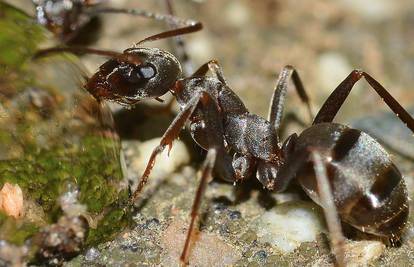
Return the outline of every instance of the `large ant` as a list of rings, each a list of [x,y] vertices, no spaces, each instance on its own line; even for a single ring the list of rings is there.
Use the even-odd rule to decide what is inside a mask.
[[[291,65],[283,68],[276,83],[267,120],[249,112],[241,100],[228,86],[218,62],[214,60],[205,63],[189,77],[181,78],[181,65],[173,55],[160,49],[141,47],[141,43],[195,31],[197,27],[189,26],[170,34],[161,33],[147,38],[122,53],[85,48],[52,48],[40,51],[38,56],[49,53],[66,51],[75,53],[86,52],[110,57],[87,82],[84,86],[98,101],[109,100],[128,106],[142,100],[158,98],[171,91],[182,109],[164,134],[158,146],[154,149],[144,172],[130,200],[131,205],[137,200],[148,179],[157,157],[168,145],[170,150],[173,143],[186,123],[190,121],[190,131],[195,142],[208,152],[202,168],[202,175],[192,207],[190,224],[180,260],[184,263],[188,263],[190,247],[203,194],[213,172],[223,180],[235,183],[249,178],[253,175],[269,190],[278,192],[286,189],[292,179],[296,178],[310,198],[323,207],[331,239],[331,243],[338,265],[344,266],[343,237],[340,220],[363,232],[392,240],[399,240],[407,221],[409,211],[406,186],[397,167],[392,162],[390,156],[378,142],[363,132],[332,121],[357,81],[363,77],[405,125],[414,132],[414,120],[380,83],[363,71],[355,70],[333,91],[314,118],[311,126],[298,135],[294,133],[282,142],[279,136],[288,85],[291,80],[301,100],[308,107],[311,118],[310,101],[297,71]],[[209,70],[214,76],[205,76]]]

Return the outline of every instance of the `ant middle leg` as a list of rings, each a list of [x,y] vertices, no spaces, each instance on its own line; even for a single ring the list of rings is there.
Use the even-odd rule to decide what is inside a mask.
[[[306,105],[311,122],[313,119],[313,115],[311,107],[310,100],[297,71],[293,66],[287,65],[282,70],[279,75],[273,94],[268,116],[268,120],[272,123],[275,129],[280,130],[281,126],[285,101],[287,90],[289,84],[289,80],[292,80],[295,88],[302,102]]]
[[[184,247],[180,257],[180,261],[187,266],[189,259],[189,254],[191,249],[190,247],[192,243],[193,235],[196,224],[197,219],[199,215],[199,211],[204,193],[209,181],[212,179],[212,171],[214,167],[216,161],[217,155],[217,151],[213,148],[214,149],[209,149],[205,160],[202,169],[202,174],[200,182],[196,192],[196,195],[194,199],[190,216],[191,218],[190,224],[187,233]]]
[[[326,122],[332,122],[334,118],[355,84],[358,80],[359,81],[363,76],[369,84],[377,93],[383,100],[388,106],[397,116],[410,130],[414,132],[414,120],[411,116],[387,90],[377,81],[365,72],[358,70],[354,70],[346,77],[330,95],[322,106],[315,118],[313,122],[315,124]]]

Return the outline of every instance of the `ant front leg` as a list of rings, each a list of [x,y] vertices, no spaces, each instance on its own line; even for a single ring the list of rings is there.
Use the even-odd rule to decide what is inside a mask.
[[[130,204],[132,204],[137,200],[140,193],[147,182],[152,169],[155,164],[156,157],[163,152],[166,146],[168,145],[171,151],[173,141],[176,139],[184,126],[194,112],[201,99],[201,95],[194,96],[180,112],[168,128],[162,137],[160,143],[153,151],[151,155],[148,163],[137,187],[132,196],[130,200]]]
[[[355,84],[359,80],[363,77],[369,84],[377,93],[389,107],[397,116],[410,130],[414,132],[414,120],[411,116],[391,95],[382,85],[368,74],[364,72],[357,70],[353,70],[350,74],[331,94],[325,102],[314,119],[313,124],[316,124],[326,122],[332,122],[334,118]]]

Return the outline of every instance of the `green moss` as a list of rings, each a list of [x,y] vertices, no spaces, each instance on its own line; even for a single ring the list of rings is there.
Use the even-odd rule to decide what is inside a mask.
[[[77,72],[76,64],[65,61],[64,56],[54,61],[53,57],[43,60],[41,64],[31,60],[38,46],[45,38],[45,30],[34,23],[31,18],[0,1],[0,104],[8,113],[0,127],[0,142],[7,145],[0,147],[0,188],[6,182],[19,185],[23,192],[25,202],[32,202],[39,208],[37,224],[24,217],[17,220],[0,213],[0,239],[17,244],[21,244],[40,230],[45,224],[55,224],[63,213],[59,203],[60,196],[68,190],[68,183],[79,189],[78,201],[87,207],[87,213],[97,222],[98,227],[89,231],[88,244],[96,244],[103,240],[107,240],[130,223],[130,210],[125,210],[125,203],[128,193],[121,185],[123,177],[120,161],[120,144],[118,139],[105,135],[106,129],[101,124],[95,113],[88,114],[88,107],[75,106],[83,99],[89,97],[82,89],[78,82],[81,78],[82,72]],[[39,115],[39,110],[28,95],[32,87],[51,98],[53,112],[46,118]],[[19,147],[19,153],[7,154]],[[82,113],[87,117],[83,121]]]
[[[108,149],[114,150],[114,141],[110,139],[104,140],[102,137],[86,137],[80,145],[71,145],[74,147],[61,146],[57,145],[49,150],[42,149],[38,150],[28,149],[22,159],[0,161],[0,184],[7,182],[19,185],[24,192],[25,196],[29,196],[34,201],[41,204],[45,212],[49,212],[55,209],[58,198],[66,189],[66,183],[71,182],[79,187],[80,191],[80,202],[87,205],[89,212],[98,213],[102,211],[104,207],[115,202],[118,197],[118,190],[114,185],[123,178],[119,163],[119,159],[112,154],[107,154]],[[111,166],[105,168],[103,172],[100,166]]]
[[[15,219],[4,214],[4,213],[0,212],[0,238],[8,241],[14,244],[19,245],[24,244],[25,240],[29,237],[39,231],[39,227],[34,224],[30,222]]]
[[[95,229],[90,229],[87,240],[86,245],[89,246],[94,245],[100,242],[109,240],[113,238],[114,233],[119,232],[126,227],[131,224],[132,219],[131,214],[131,210],[127,209],[125,204],[128,197],[128,193],[125,189],[124,191],[120,192],[120,198],[118,203],[111,206],[108,210],[103,219],[100,220],[98,225]]]
[[[25,66],[24,62],[33,55],[37,48],[37,44],[45,39],[45,30],[41,27],[33,23],[32,19],[22,12],[4,3],[0,3],[0,60],[0,65],[7,66],[9,72],[11,68],[20,69]]]

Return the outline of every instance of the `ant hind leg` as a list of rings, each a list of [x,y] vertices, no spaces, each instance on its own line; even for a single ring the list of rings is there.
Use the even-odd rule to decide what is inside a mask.
[[[365,72],[358,70],[354,70],[345,78],[331,94],[324,103],[313,121],[313,125],[316,124],[326,122],[332,122],[334,118],[355,84],[358,80],[359,81],[363,76],[369,84],[377,93],[383,100],[388,106],[397,116],[410,130],[414,132],[414,120],[408,112],[399,104],[397,100],[393,98],[389,92],[377,81]]]
[[[345,239],[343,235],[342,230],[340,219],[339,220],[337,209],[334,202],[334,199],[328,178],[326,168],[321,155],[318,151],[314,149],[310,149],[310,155],[313,162],[316,179],[317,181],[319,197],[324,211],[325,217],[330,235],[331,244],[331,248],[333,251],[336,258],[337,267],[338,266],[342,267],[345,266],[344,259],[344,247]]]

